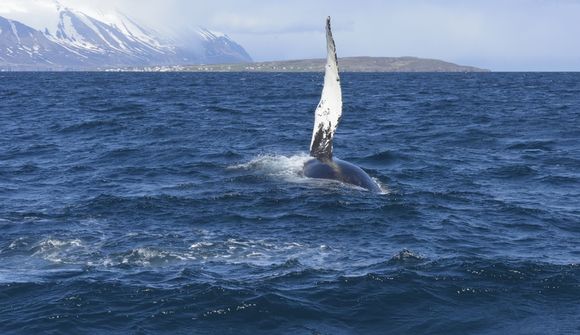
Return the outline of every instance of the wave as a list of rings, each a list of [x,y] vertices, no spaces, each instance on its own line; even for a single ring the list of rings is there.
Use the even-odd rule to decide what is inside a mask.
[[[154,240],[172,238],[177,241],[181,237],[146,233],[130,233],[123,238],[125,243],[134,245],[140,241],[144,245],[124,251],[114,247],[117,238],[102,236],[98,238],[80,237],[70,238],[59,238],[49,237],[34,241],[30,238],[18,238],[0,249],[5,261],[9,258],[15,261],[26,259],[32,268],[40,269],[50,264],[57,265],[67,265],[87,266],[103,270],[109,268],[129,269],[138,268],[159,268],[178,265],[200,265],[208,263],[217,263],[233,265],[248,265],[264,267],[278,266],[296,259],[301,265],[319,268],[328,267],[327,258],[335,256],[337,251],[327,245],[308,244],[301,242],[281,241],[262,239],[227,238],[223,239],[212,237],[211,233],[205,238],[190,242],[189,246],[171,247],[161,246],[153,244]],[[34,259],[43,261],[45,263],[35,263]]]
[[[391,258],[389,262],[400,263],[405,263],[423,261],[424,259],[423,257],[407,249],[403,249],[398,253]]]
[[[548,151],[552,151],[554,146],[556,142],[552,140],[532,140],[526,141],[518,142],[511,144],[506,149],[517,150],[535,150]]]
[[[106,266],[123,266],[127,265],[134,266],[162,266],[181,261],[187,260],[187,257],[174,252],[165,251],[147,247],[140,247],[132,250],[128,252],[105,259],[102,264]]]
[[[409,161],[409,158],[405,155],[394,151],[386,150],[387,151],[382,151],[363,157],[361,161],[366,165],[380,168],[394,164],[400,161]]]
[[[102,130],[117,131],[123,128],[121,124],[114,120],[91,120],[68,126],[62,128],[60,131],[65,134],[79,132],[83,132],[97,130]]]
[[[86,253],[86,247],[82,241],[76,238],[72,239],[62,239],[50,238],[41,241],[32,248],[33,253],[32,256],[40,257],[45,260],[54,263],[76,263],[79,257]]]
[[[533,167],[529,165],[521,164],[510,164],[512,165],[507,165],[494,168],[490,168],[489,171],[495,176],[499,178],[520,178],[534,176],[538,174],[538,171]]]

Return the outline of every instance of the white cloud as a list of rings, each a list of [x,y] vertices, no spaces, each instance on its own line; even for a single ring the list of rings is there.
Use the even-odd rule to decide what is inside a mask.
[[[20,1],[14,1],[4,0],[4,1],[0,3],[0,14],[26,13],[27,11],[26,6],[23,6]]]

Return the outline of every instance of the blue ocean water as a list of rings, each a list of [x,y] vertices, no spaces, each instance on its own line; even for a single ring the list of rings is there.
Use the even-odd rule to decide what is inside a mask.
[[[229,334],[578,334],[580,325],[580,73],[342,74],[345,111],[335,139],[335,156],[361,166],[385,188],[384,194],[375,194],[335,182],[303,178],[300,173],[309,146],[315,108],[322,88],[322,74],[70,73],[0,73],[0,333]]]

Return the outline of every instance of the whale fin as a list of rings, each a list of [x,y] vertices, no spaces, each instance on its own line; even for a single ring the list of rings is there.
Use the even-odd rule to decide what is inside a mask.
[[[310,149],[310,155],[324,161],[331,160],[333,148],[332,140],[342,114],[342,98],[340,80],[338,70],[338,63],[335,45],[331,29],[329,16],[326,21],[327,61],[325,68],[324,84],[320,101],[315,112],[315,119],[313,132]]]

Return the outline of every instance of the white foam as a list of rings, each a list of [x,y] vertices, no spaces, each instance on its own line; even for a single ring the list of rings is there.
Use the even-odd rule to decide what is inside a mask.
[[[149,248],[142,247],[133,250],[128,254],[123,256],[120,261],[120,264],[127,264],[143,266],[150,266],[154,264],[159,264],[168,263],[172,260],[177,260],[181,261],[187,259],[187,257],[171,252]]]
[[[239,237],[214,236],[210,237],[201,235],[197,241],[192,241],[188,247],[184,246],[180,248],[168,248],[156,246],[144,246],[129,248],[119,252],[112,252],[100,241],[89,242],[76,238],[59,238],[51,237],[42,239],[33,245],[27,246],[27,241],[18,239],[11,244],[12,250],[33,251],[32,258],[27,255],[15,255],[14,262],[18,267],[27,271],[15,276],[7,276],[8,272],[0,270],[0,282],[13,280],[23,281],[36,280],[31,271],[38,270],[40,278],[49,271],[70,270],[72,265],[74,269],[84,266],[88,266],[107,269],[116,268],[122,269],[140,267],[144,268],[153,267],[202,265],[210,263],[233,264],[239,265],[248,264],[267,267],[280,265],[296,261],[305,266],[320,269],[335,269],[340,267],[340,255],[342,251],[326,244],[314,244],[299,240],[289,241],[281,241],[274,239],[251,239]],[[26,261],[20,265],[19,257],[25,257]]]
[[[198,242],[193,244],[190,247],[190,249],[196,249],[211,246],[214,244],[210,242]]]
[[[36,247],[37,249],[33,255],[38,256],[45,260],[55,263],[75,263],[75,257],[71,257],[73,254],[78,256],[80,249],[86,248],[81,240],[77,239],[63,240],[50,238],[40,242]]]
[[[266,175],[273,176],[282,177],[288,180],[297,181],[306,179],[303,175],[302,171],[305,162],[311,158],[313,158],[303,153],[291,156],[277,155],[261,155],[253,159],[249,162],[228,167],[228,169],[239,169],[259,172]]]
[[[391,193],[387,186],[380,182],[381,181],[376,178],[372,177],[371,178],[378,186],[380,190],[381,191],[377,194],[383,195],[387,195]]]
[[[263,240],[241,239],[230,238],[225,240],[202,241],[192,244],[188,252],[183,252],[180,256],[190,260],[197,260],[203,262],[221,262],[231,264],[252,264],[258,266],[269,266],[275,264],[281,264],[293,259],[298,259],[301,263],[321,268],[328,265],[327,256],[331,255],[331,248],[325,245],[309,245],[298,242],[281,242],[269,240]]]
[[[52,249],[59,249],[69,247],[78,247],[82,246],[82,241],[78,240],[80,239],[64,240],[53,239],[49,239],[40,243],[41,250],[44,251]]]
[[[8,249],[13,250],[19,249],[24,247],[28,246],[28,243],[27,243],[25,238],[24,237],[20,237],[13,241],[12,241],[8,247]]]

